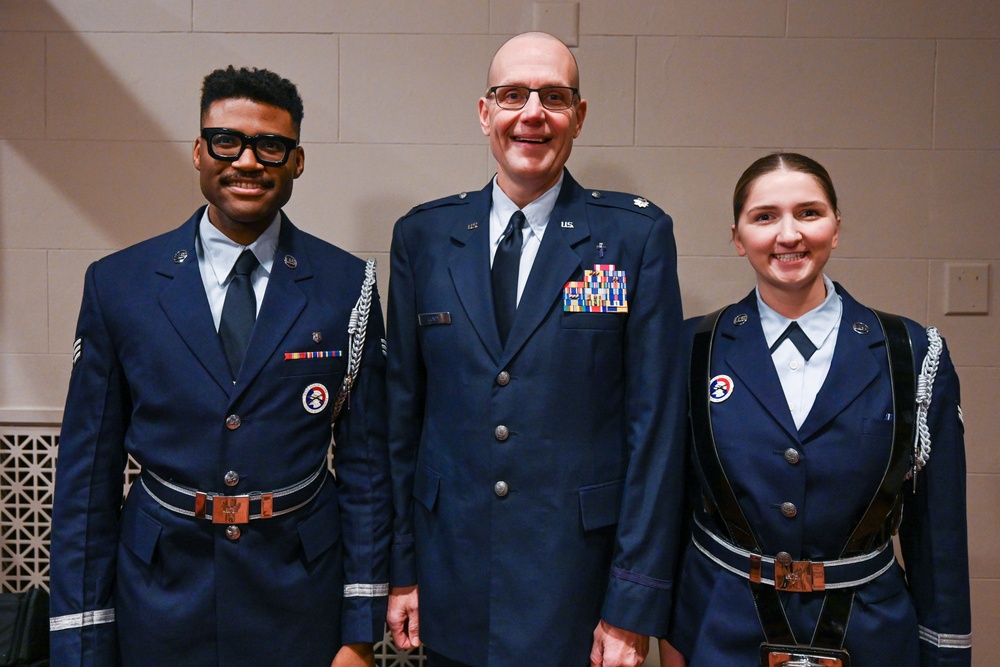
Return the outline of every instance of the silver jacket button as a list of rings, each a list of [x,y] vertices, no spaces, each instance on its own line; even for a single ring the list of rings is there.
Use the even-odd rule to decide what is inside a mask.
[[[226,529],[226,534],[227,538],[234,541],[238,539],[241,535],[241,530],[239,526],[233,525],[229,525]]]
[[[240,480],[239,474],[235,471],[231,470],[224,475],[224,482],[227,486],[232,487],[238,484]]]
[[[232,414],[226,418],[226,427],[230,430],[234,430],[238,429],[241,425],[241,419],[237,414]]]
[[[791,518],[797,516],[797,508],[793,503],[789,502],[784,502],[781,506],[781,513],[786,517]]]
[[[789,448],[785,450],[784,455],[785,460],[790,464],[795,465],[800,461],[800,455],[798,451],[794,448]]]
[[[494,486],[494,492],[498,497],[502,497],[506,496],[509,490],[507,482],[502,481],[497,481]]]
[[[495,435],[496,439],[502,442],[508,439],[509,435],[509,428],[503,425],[500,425],[495,428]]]
[[[500,386],[505,386],[509,384],[510,380],[510,375],[507,371],[503,371],[498,374],[496,381]]]
[[[775,557],[775,561],[781,565],[787,567],[792,563],[792,558],[788,552],[783,551],[778,553]]]

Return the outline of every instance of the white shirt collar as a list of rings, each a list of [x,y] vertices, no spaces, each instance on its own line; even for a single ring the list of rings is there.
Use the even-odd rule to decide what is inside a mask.
[[[843,308],[842,301],[831,280],[824,273],[823,278],[827,296],[820,305],[795,320],[818,350],[822,348],[840,322]],[[793,320],[780,314],[768,306],[762,299],[758,287],[755,291],[762,325],[766,341],[770,348]]]
[[[224,285],[229,278],[239,256],[245,248],[251,250],[258,260],[261,269],[269,276],[272,268],[280,230],[280,211],[262,234],[250,246],[243,246],[228,238],[210,222],[207,207],[200,221],[198,231],[202,252],[219,284]]]
[[[498,230],[491,229],[491,234],[494,244],[498,243],[511,217],[515,211],[520,210],[525,214],[527,225],[539,240],[544,234],[549,218],[557,200],[566,173],[562,172],[556,184],[536,199],[521,209],[504,193],[494,176],[493,182],[492,199],[493,220],[502,225]]]

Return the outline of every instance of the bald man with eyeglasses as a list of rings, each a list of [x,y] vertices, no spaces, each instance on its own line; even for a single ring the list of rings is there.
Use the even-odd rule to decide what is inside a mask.
[[[389,308],[389,434],[395,509],[389,624],[398,647],[426,646],[429,666],[635,666],[645,659],[649,635],[664,635],[669,621],[681,489],[659,484],[666,470],[682,465],[685,397],[680,350],[681,307],[671,218],[643,197],[580,187],[564,167],[587,114],[574,55],[557,38],[543,33],[525,33],[505,42],[491,62],[485,95],[479,100],[479,120],[497,163],[496,177],[483,189],[419,205],[396,223],[392,242]]]

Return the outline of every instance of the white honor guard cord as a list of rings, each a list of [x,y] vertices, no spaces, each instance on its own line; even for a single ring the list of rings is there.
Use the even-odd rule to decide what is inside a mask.
[[[369,258],[366,263],[364,280],[362,284],[360,296],[351,314],[348,327],[349,338],[347,367],[342,384],[335,401],[332,412],[331,422],[335,422],[339,415],[345,401],[349,396],[352,387],[358,373],[365,344],[367,327],[372,303],[372,295],[376,279],[376,258]]]
[[[942,339],[937,328],[932,326],[927,328],[928,350],[923,360],[917,382],[916,401],[917,405],[916,418],[916,436],[914,444],[913,461],[911,470],[908,476],[914,479],[914,493],[916,490],[916,475],[926,464],[930,457],[932,444],[928,424],[928,415],[932,399],[934,383],[939,366],[940,357],[943,347]]]

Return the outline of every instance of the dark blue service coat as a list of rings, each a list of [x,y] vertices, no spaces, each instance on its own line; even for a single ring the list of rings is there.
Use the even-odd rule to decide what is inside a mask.
[[[796,430],[761,327],[754,291],[722,315],[715,338],[711,373],[731,376],[734,387],[730,398],[711,405],[712,423],[720,459],[742,509],[766,556],[785,551],[796,560],[832,560],[838,557],[880,483],[890,453],[892,422],[885,419],[893,410],[884,337],[876,317],[837,284],[844,308],[831,369],[804,424]],[[958,378],[946,347],[942,350],[928,422],[933,448],[929,463],[917,476],[916,494],[910,481],[903,488],[903,520],[899,535],[907,571],[895,564],[877,579],[858,587],[844,645],[856,666],[889,665],[904,667],[970,664],[970,612],[965,498],[966,476]],[[764,639],[747,580],[721,568],[691,544],[685,556],[671,641],[687,658],[689,667],[758,664],[758,648]],[[809,643],[823,600],[823,593],[780,593],[797,641]],[[925,329],[907,319],[917,373],[928,350]],[[695,517],[704,527],[716,526],[701,507]],[[782,514],[781,505],[790,502],[797,508],[793,517]],[[789,447],[798,453],[798,460],[785,458]],[[854,323],[867,324],[867,333],[858,333]],[[739,313],[748,316],[744,325],[733,321]]]
[[[506,347],[500,347],[491,292],[489,222],[492,186],[418,206],[398,222],[393,235],[389,311],[389,376],[390,444],[396,512],[392,582],[396,586],[419,584],[421,638],[432,650],[472,665],[585,665],[598,619],[645,634],[665,633],[669,615],[681,486],[659,484],[668,469],[683,464],[684,362],[678,359],[682,321],[671,219],[657,207],[631,195],[584,190],[567,173],[519,304]],[[626,273],[628,313],[564,312],[564,286],[598,264],[611,264]]]
[[[386,597],[372,595],[387,583],[391,508],[385,440],[383,326],[378,297],[374,296],[361,372],[336,426],[336,482],[330,475],[311,504],[288,514],[243,525],[239,539],[228,539],[225,526],[175,513],[157,504],[140,482],[134,484],[122,509],[123,470],[127,453],[162,478],[196,489],[232,494],[281,489],[308,477],[325,462],[331,439],[331,407],[345,373],[349,318],[364,279],[364,261],[297,229],[283,216],[272,272],[240,375],[234,384],[213,321],[194,250],[201,209],[180,228],[104,258],[89,267],[77,331],[81,352],[72,374],[60,443],[52,538],[51,601],[53,665],[118,665],[138,666],[235,667],[258,664],[328,667],[341,644],[382,638]],[[317,382],[327,389],[330,402],[316,415],[304,409],[304,390]],[[342,350],[343,357],[285,360],[285,353]],[[241,476],[231,489],[223,478],[231,469]]]

